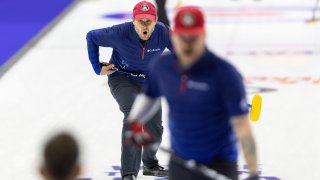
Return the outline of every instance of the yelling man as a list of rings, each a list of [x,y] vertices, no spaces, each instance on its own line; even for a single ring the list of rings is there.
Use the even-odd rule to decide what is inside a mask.
[[[151,3],[147,1],[142,1],[134,6],[132,21],[106,28],[94,30],[90,31],[87,35],[87,45],[89,58],[94,70],[97,75],[108,75],[108,82],[111,93],[118,104],[120,109],[124,115],[122,132],[121,165],[121,172],[122,178],[128,180],[135,179],[140,169],[141,158],[144,164],[143,169],[143,175],[160,176],[166,176],[167,172],[163,167],[158,164],[158,160],[156,156],[156,151],[149,149],[144,149],[142,153],[142,148],[129,145],[125,141],[124,134],[129,128],[126,122],[133,103],[136,96],[140,91],[142,86],[147,80],[133,74],[137,73],[142,74],[147,77],[149,73],[147,67],[152,60],[160,56],[166,48],[172,51],[172,46],[170,40],[168,27],[157,21],[157,11],[155,6]],[[160,108],[146,125],[150,131],[154,134],[155,139],[161,142],[163,131],[161,115],[161,110]],[[108,64],[102,64],[99,60],[99,47],[108,47],[113,48],[112,55]]]

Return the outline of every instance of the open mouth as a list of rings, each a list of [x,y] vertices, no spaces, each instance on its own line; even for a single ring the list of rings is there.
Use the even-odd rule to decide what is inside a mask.
[[[144,31],[143,34],[146,35],[147,35],[147,31]]]

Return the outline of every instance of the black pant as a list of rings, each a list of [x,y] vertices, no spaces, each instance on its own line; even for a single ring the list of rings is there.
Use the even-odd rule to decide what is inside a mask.
[[[163,23],[169,27],[170,25],[167,15],[165,8],[166,0],[156,0],[157,5],[158,9],[158,15],[159,21]]]
[[[138,82],[129,78],[122,76],[112,76],[114,77],[109,77],[108,82],[111,92],[118,104],[120,109],[124,115],[122,132],[121,165],[121,175],[125,176],[130,174],[137,175],[139,171],[141,163],[141,157],[144,165],[150,166],[154,165],[158,163],[158,159],[156,157],[156,151],[149,149],[143,149],[143,155],[142,152],[142,148],[131,145],[125,143],[125,139],[124,134],[129,128],[127,125],[126,121],[134,101],[141,89],[142,85]],[[163,131],[161,115],[161,108],[157,113],[145,126],[151,133],[156,141],[161,142],[162,138]]]
[[[211,180],[211,179],[197,172],[192,171],[186,168],[175,160],[174,158],[171,158],[169,164],[169,180]],[[238,180],[237,163],[236,161],[214,161],[204,165],[208,166],[207,167],[216,171],[220,174],[225,176],[231,179],[232,180]]]

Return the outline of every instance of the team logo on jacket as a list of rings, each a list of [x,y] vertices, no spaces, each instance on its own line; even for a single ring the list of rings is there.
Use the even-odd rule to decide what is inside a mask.
[[[207,83],[194,81],[193,80],[189,80],[188,82],[187,80],[187,87],[190,89],[192,89],[200,91],[208,91],[209,89],[209,85]]]
[[[149,8],[147,4],[143,4],[141,7],[141,10],[144,11],[148,11],[149,9]]]
[[[181,20],[183,25],[189,27],[194,25],[195,23],[195,18],[193,14],[189,13],[186,13],[182,15],[182,19]]]
[[[156,52],[162,50],[159,48],[155,49],[148,49],[147,52]]]

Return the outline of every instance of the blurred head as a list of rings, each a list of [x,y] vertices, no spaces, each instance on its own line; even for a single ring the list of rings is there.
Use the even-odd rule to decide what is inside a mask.
[[[151,3],[146,1],[142,1],[135,5],[135,6],[133,10],[133,15],[132,20],[136,31],[140,39],[144,40],[148,40],[153,32],[158,19],[157,15],[157,11],[155,6]]]
[[[202,12],[198,7],[191,6],[187,6],[179,9],[175,17],[175,24],[171,36],[173,45],[177,56],[181,65],[188,67],[192,65],[198,61],[205,51],[205,37],[206,37],[204,21],[204,16]]]
[[[40,168],[40,172],[44,179],[49,180],[75,180],[80,173],[80,165],[78,161],[79,151],[77,143],[74,138],[70,135],[66,133],[62,133],[55,136],[46,143],[43,154],[44,158],[42,166]]]

